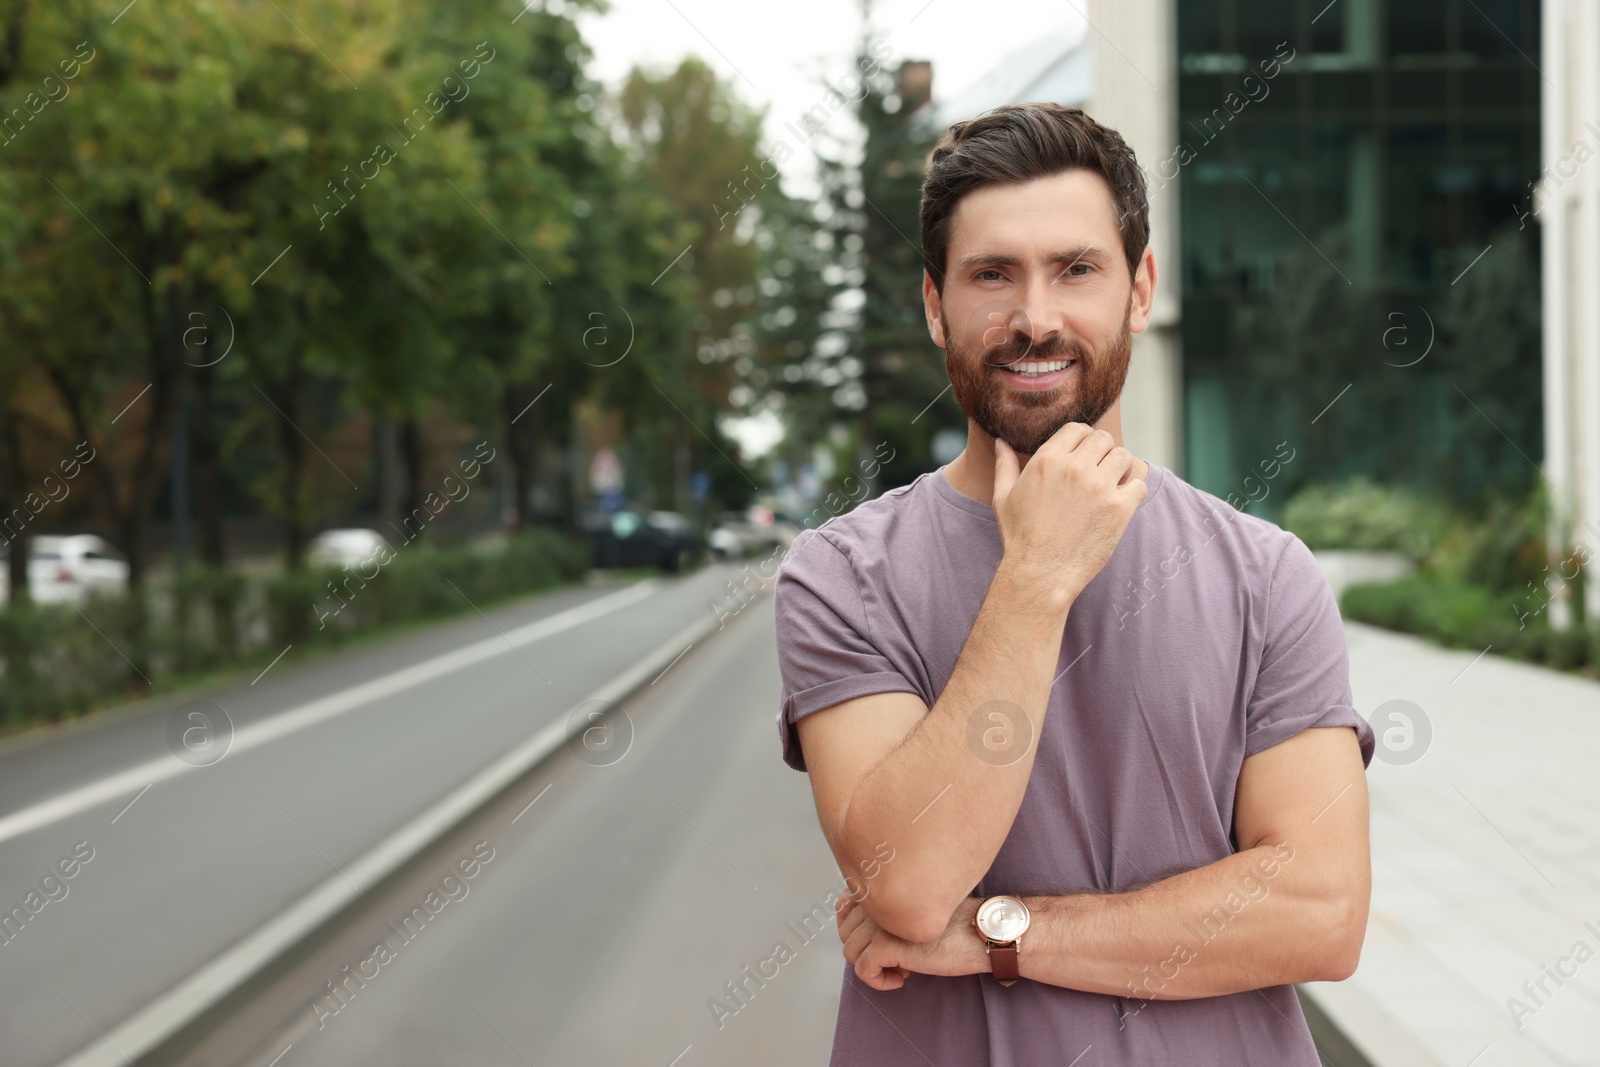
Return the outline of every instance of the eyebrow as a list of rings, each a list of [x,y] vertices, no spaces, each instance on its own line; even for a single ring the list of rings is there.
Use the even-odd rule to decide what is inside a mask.
[[[957,272],[964,272],[977,266],[1022,266],[1022,261],[1018,257],[1005,253],[978,251],[969,254],[961,258],[956,267]],[[1097,246],[1081,246],[1083,247],[1052,253],[1047,258],[1047,262],[1068,265],[1085,260],[1099,262],[1105,255]]]

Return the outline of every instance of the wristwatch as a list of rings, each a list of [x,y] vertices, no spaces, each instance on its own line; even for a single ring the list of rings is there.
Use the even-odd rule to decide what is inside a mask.
[[[974,926],[984,939],[994,976],[1002,986],[1011,986],[1020,976],[1019,969],[1020,939],[1031,923],[1031,914],[1021,899],[1007,895],[995,895],[987,898],[981,903],[973,918]]]

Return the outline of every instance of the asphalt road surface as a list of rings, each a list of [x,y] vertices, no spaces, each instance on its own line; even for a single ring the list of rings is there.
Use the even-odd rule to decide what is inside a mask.
[[[808,778],[782,764],[775,720],[778,676],[771,600],[762,597],[623,706],[634,732],[623,756],[598,766],[564,749],[497,804],[441,844],[335,937],[279,977],[176,1063],[299,1067],[351,1065],[634,1065],[662,1067],[826,1065],[844,962],[826,899],[844,884],[817,825]],[[771,954],[780,939],[795,952],[773,977],[735,1001],[725,987]],[[484,855],[430,922],[401,925],[451,871]],[[793,932],[818,904],[829,914],[829,927],[806,942]]]
[[[211,1063],[269,1062],[292,1043],[280,1067],[311,1063],[600,1063],[825,1062],[842,963],[836,938],[805,948],[748,1006],[717,1024],[706,1003],[745,967],[767,957],[785,926],[841,882],[815,821],[807,779],[781,764],[774,720],[777,672],[770,600],[764,597],[697,644],[624,707],[635,736],[592,765],[563,750],[514,793],[517,810],[438,845],[437,872],[420,863],[368,908],[378,924],[405,915],[453,865],[490,853],[469,878],[449,882],[447,906],[350,1000],[310,1006],[345,964],[361,965],[374,943],[357,920],[295,969],[261,985],[193,1055]],[[721,566],[642,587],[570,589],[300,665],[290,654],[253,684],[204,695],[228,712],[236,747],[208,767],[179,763],[171,750],[165,707],[0,752],[0,904],[21,904],[31,890],[55,895],[0,947],[0,1019],[7,1065],[52,1065],[89,1043],[280,911],[441,796],[710,610],[735,568]],[[554,619],[554,632],[513,647],[519,626]],[[358,694],[399,676],[415,682],[364,703]],[[349,936],[367,944],[320,973]],[[95,790],[105,781],[127,783],[115,797]],[[564,611],[589,608],[574,625],[561,625]],[[65,859],[73,877],[45,880]]]

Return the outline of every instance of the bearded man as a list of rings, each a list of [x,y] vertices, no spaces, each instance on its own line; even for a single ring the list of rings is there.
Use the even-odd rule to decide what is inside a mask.
[[[785,763],[809,774],[821,827],[851,890],[835,902],[845,965],[830,1067],[1134,1065],[1318,1067],[1319,1059],[1292,984],[1346,979],[1358,963],[1371,896],[1366,773],[1374,732],[1353,705],[1342,621],[1328,583],[1302,540],[1201,490],[1123,447],[1120,402],[1135,335],[1148,327],[1156,282],[1143,175],[1123,138],[1077,109],[1046,103],[1005,106],[950,128],[930,157],[921,203],[924,313],[969,426],[965,450],[951,462],[796,537],[776,580],[777,639],[783,686],[777,720]]]

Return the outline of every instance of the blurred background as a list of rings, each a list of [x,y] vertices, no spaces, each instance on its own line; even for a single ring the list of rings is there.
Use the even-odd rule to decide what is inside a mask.
[[[917,213],[923,161],[948,125],[1012,101],[1077,104],[1125,135],[1146,171],[1159,280],[1153,326],[1136,338],[1122,421],[1132,451],[1307,541],[1341,599],[1358,705],[1373,721],[1374,910],[1362,966],[1351,981],[1300,990],[1329,1066],[1600,1064],[1600,795],[1599,589],[1585,583],[1600,515],[1600,7],[1568,0],[897,0],[746,6],[723,0],[370,0],[0,0],[0,1007],[11,1063],[826,1063],[842,971],[829,908],[820,935],[803,919],[838,884],[803,775],[778,773],[772,579],[793,536],[955,458],[967,428],[922,317]]]

